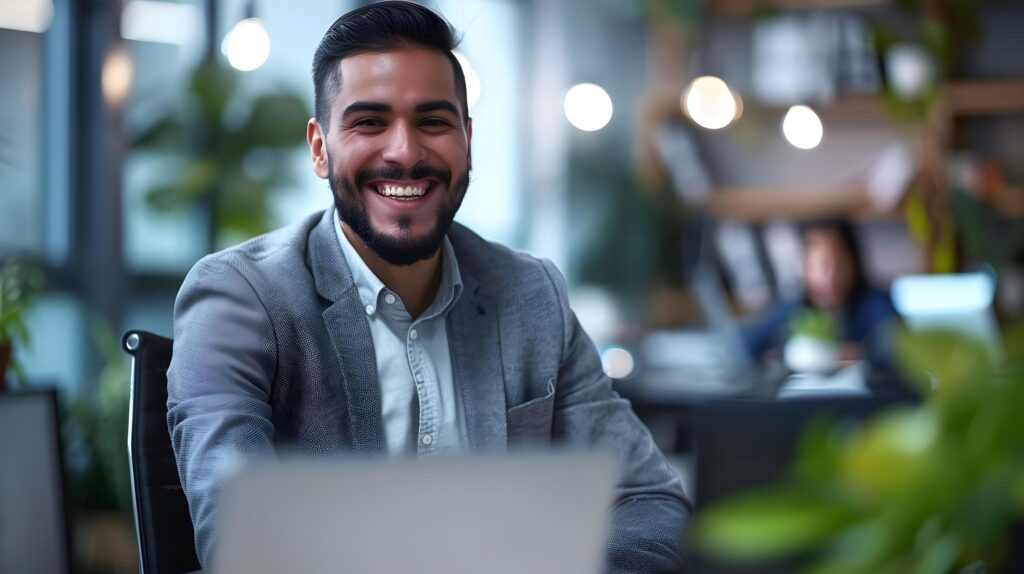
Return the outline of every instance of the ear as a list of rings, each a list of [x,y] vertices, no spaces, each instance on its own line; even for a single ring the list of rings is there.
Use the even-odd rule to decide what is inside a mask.
[[[466,132],[468,153],[467,154],[467,166],[469,170],[472,170],[472,118],[468,118],[466,124]]]
[[[323,179],[327,179],[329,175],[326,136],[315,118],[310,118],[307,124],[307,141],[310,151],[313,170],[316,175]]]

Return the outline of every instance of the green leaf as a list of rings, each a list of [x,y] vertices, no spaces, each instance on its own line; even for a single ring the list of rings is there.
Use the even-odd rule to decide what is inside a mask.
[[[794,463],[794,474],[801,482],[810,484],[828,482],[836,477],[839,466],[841,451],[842,429],[835,427],[835,422],[827,419],[818,419],[810,422],[804,431],[798,450],[799,454]]]
[[[305,141],[305,126],[310,114],[303,100],[295,96],[281,93],[262,96],[253,103],[249,120],[238,133],[239,137],[248,144],[248,148],[259,147],[289,148],[300,144]]]
[[[890,502],[910,504],[917,502],[916,497],[932,494],[924,486],[932,487],[930,480],[939,480],[943,477],[934,472],[945,472],[941,460],[937,460],[936,444],[940,436],[940,426],[936,416],[931,412],[911,409],[892,411],[875,418],[852,440],[843,454],[839,480],[870,500],[886,500]]]
[[[953,568],[961,551],[961,542],[953,534],[947,534],[930,542],[922,549],[918,550],[919,559],[913,570],[913,574],[948,574]]]
[[[696,547],[729,561],[747,561],[783,557],[819,545],[840,530],[851,518],[850,512],[817,496],[791,489],[777,489],[742,495],[719,504],[697,516],[695,527]]]
[[[790,325],[791,334],[794,336],[803,336],[815,339],[829,342],[836,341],[839,336],[837,326],[832,316],[829,312],[805,308],[794,318]]]
[[[980,342],[967,339],[962,334],[946,331],[933,331],[913,333],[906,330],[897,331],[895,339],[895,346],[900,363],[911,380],[916,382],[923,391],[928,392],[938,389],[940,396],[953,395],[965,385],[975,381],[986,381],[991,377],[995,366],[993,352]]]
[[[186,146],[188,137],[188,129],[181,119],[169,113],[155,122],[132,139],[131,146],[136,149],[151,151],[173,151],[180,150]]]

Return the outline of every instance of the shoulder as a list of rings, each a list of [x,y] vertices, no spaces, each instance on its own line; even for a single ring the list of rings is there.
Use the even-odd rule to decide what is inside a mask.
[[[494,294],[505,293],[529,294],[538,290],[553,293],[564,291],[564,279],[553,263],[525,252],[512,249],[504,245],[486,240],[464,226],[457,223],[451,227],[448,234],[462,274],[472,276],[480,285],[481,289]]]
[[[203,257],[193,266],[186,279],[186,286],[191,282],[216,276],[241,276],[247,279],[250,283],[259,282],[267,276],[287,276],[305,266],[305,256],[309,233],[321,220],[324,212],[318,212],[309,216],[300,222],[256,237],[234,246]]]
[[[881,315],[889,315],[895,313],[892,303],[888,295],[884,292],[875,288],[868,288],[861,298],[858,307],[862,313],[869,313]]]

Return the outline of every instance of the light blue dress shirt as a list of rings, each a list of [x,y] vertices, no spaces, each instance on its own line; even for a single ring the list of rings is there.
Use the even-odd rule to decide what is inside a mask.
[[[441,281],[433,302],[418,318],[412,319],[400,297],[388,288],[369,268],[344,234],[339,219],[334,217],[335,231],[351,271],[356,288],[367,315],[376,358],[386,445],[389,453],[426,455],[468,447],[468,441],[460,393],[454,379],[447,332],[446,316],[461,294],[463,285],[454,252],[447,237],[443,240]]]

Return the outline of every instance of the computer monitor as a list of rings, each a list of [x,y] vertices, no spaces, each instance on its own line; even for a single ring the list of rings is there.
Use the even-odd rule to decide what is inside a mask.
[[[54,391],[33,391],[11,394],[0,393],[0,572],[52,574],[69,572],[70,552],[65,505],[56,395]]]
[[[900,277],[894,281],[891,290],[893,304],[907,326],[914,331],[937,329],[955,332],[986,345],[999,357],[1002,353],[999,338],[999,331],[992,307],[995,293],[995,280],[993,274],[979,273],[912,275]]]

